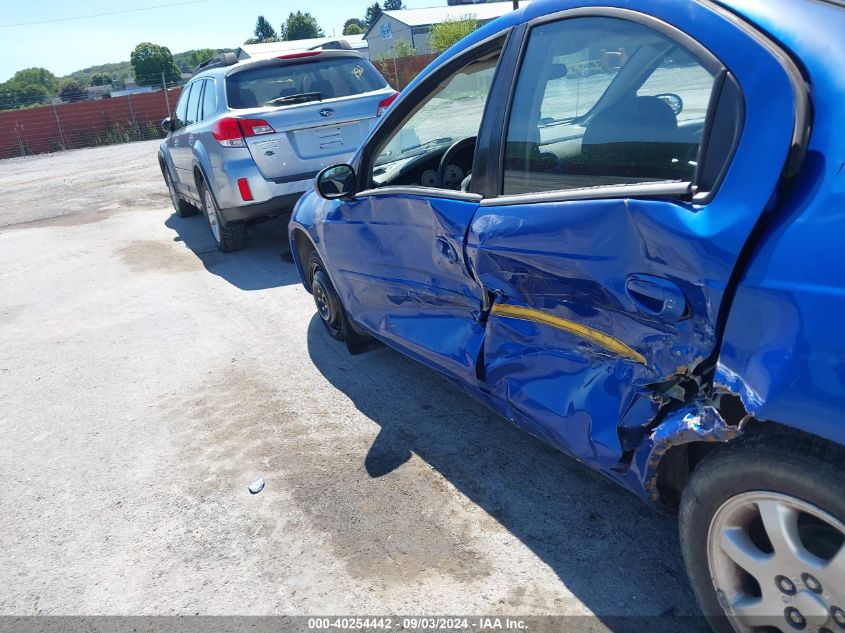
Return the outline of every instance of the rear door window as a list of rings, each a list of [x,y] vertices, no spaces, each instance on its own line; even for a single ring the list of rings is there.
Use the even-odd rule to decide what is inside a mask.
[[[708,105],[713,92],[714,76],[704,63],[674,40],[642,24],[616,18],[588,17],[574,18],[536,27],[532,32],[518,80],[507,135],[504,193],[510,195],[603,186],[669,181],[691,181],[695,173]]]
[[[266,106],[280,105],[353,96],[383,89],[387,86],[386,81],[370,63],[363,58],[333,58],[295,64],[263,65],[234,73],[227,78],[226,88],[228,105],[233,109],[245,109]]]
[[[676,116],[679,124],[688,121],[701,120],[705,118],[710,100],[713,84],[713,77],[689,52],[680,47],[676,47],[666,54],[658,67],[637,91],[637,95],[643,97],[658,96],[673,104],[677,112]],[[680,97],[680,101],[672,100],[674,96]]]

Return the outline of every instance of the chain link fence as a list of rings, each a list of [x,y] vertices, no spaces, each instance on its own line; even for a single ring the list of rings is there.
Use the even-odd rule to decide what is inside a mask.
[[[437,57],[437,54],[426,54],[418,56],[394,58],[390,57],[375,60],[371,60],[379,71],[396,90],[402,90],[419,75],[422,70]]]
[[[27,155],[161,138],[165,135],[160,125],[161,120],[170,115],[181,93],[181,87],[96,100],[57,104],[16,110],[0,111],[0,159]]]

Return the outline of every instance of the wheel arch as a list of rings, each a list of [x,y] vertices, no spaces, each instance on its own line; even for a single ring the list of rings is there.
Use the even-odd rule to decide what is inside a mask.
[[[311,285],[311,281],[306,271],[306,266],[310,253],[317,250],[313,242],[302,227],[298,226],[293,226],[290,231],[290,245],[292,257],[303,285],[309,293],[312,291]]]
[[[663,506],[672,510],[677,510],[685,487],[693,473],[705,458],[739,444],[751,445],[779,437],[787,436],[792,437],[795,441],[841,449],[840,445],[821,436],[810,433],[780,422],[770,421],[762,421],[747,415],[736,428],[738,431],[734,437],[723,441],[705,437],[672,445],[661,455],[655,466],[653,478],[654,491],[657,495],[652,497]]]

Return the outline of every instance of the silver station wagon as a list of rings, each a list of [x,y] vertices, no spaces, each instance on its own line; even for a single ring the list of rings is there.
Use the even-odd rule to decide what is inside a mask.
[[[246,244],[246,221],[288,213],[322,168],[348,160],[397,95],[375,68],[356,51],[341,49],[300,51],[267,58],[240,60],[231,52],[203,63],[183,90],[174,115],[161,123],[168,133],[158,152],[159,163],[177,215],[184,217],[204,211],[218,248],[224,252],[239,250]]]

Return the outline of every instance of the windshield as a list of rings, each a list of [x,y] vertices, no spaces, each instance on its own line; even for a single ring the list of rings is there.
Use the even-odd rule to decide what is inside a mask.
[[[227,98],[230,109],[244,109],[272,105],[285,105],[352,96],[383,89],[388,85],[384,79],[368,61],[358,58],[331,58],[297,64],[281,64],[274,66],[262,66],[238,72],[227,77]]]

